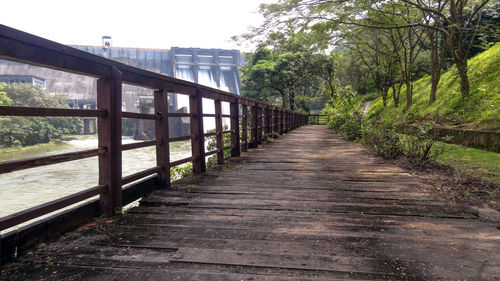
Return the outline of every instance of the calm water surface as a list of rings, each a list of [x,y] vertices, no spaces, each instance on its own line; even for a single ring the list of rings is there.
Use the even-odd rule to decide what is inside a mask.
[[[19,211],[93,187],[98,184],[98,164],[97,157],[85,159],[24,170],[0,175],[0,217]],[[20,151],[0,153],[0,162],[37,157],[89,149],[97,148],[97,136],[76,136],[73,140],[42,147],[35,147]],[[123,177],[142,170],[156,166],[155,146],[143,148],[123,152]],[[171,162],[191,156],[191,147],[189,141],[170,143],[170,152]],[[123,138],[122,144],[135,142],[132,138]]]

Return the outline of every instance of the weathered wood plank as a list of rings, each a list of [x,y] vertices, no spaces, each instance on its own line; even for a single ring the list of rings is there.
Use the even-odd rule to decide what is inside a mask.
[[[37,265],[23,268],[20,264],[6,271],[8,277],[27,271],[24,279],[62,278],[95,279],[117,278],[127,280],[146,278],[167,280],[176,279],[231,280],[235,279],[278,280],[433,280],[443,279],[494,280],[500,271],[500,236],[497,228],[476,219],[475,213],[458,206],[451,206],[424,191],[426,185],[398,168],[384,163],[364,153],[360,145],[347,142],[318,125],[294,130],[299,119],[286,111],[274,111],[278,114],[265,123],[276,123],[276,130],[293,130],[286,136],[242,155],[217,171],[212,170],[202,175],[197,175],[173,184],[171,190],[157,190],[141,201],[140,206],[129,210],[128,214],[111,223],[101,223],[77,233],[29,259]],[[50,264],[42,262],[44,256],[54,257]]]

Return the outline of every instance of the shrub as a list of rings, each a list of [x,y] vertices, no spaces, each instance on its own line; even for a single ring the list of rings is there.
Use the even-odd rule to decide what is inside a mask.
[[[370,151],[376,155],[383,157],[387,159],[394,159],[400,157],[403,153],[403,148],[400,139],[399,135],[395,131],[394,125],[388,123],[381,126],[377,127],[367,124],[363,127],[362,137],[362,141],[366,148]]]
[[[450,140],[450,137],[443,138],[439,141],[433,139],[430,135],[430,130],[432,129],[432,125],[428,124],[422,124],[417,127],[416,132],[412,135],[406,134],[401,136],[401,141],[403,149],[405,154],[412,163],[413,164],[419,166],[424,167],[432,161],[436,159],[436,157],[444,153],[445,151],[445,146],[443,142],[446,142]]]
[[[186,176],[187,175],[192,173],[193,169],[193,167],[191,163],[187,163],[187,164],[180,166],[175,166],[170,168],[170,174],[171,180],[177,180]]]
[[[360,121],[353,119],[347,119],[343,125],[341,127],[341,131],[344,136],[349,140],[355,140],[361,138],[362,134],[361,133],[361,126]]]
[[[346,119],[342,116],[337,114],[333,114],[333,115],[328,116],[327,125],[328,128],[333,130],[338,133],[341,133],[341,129],[344,124],[346,121]]]

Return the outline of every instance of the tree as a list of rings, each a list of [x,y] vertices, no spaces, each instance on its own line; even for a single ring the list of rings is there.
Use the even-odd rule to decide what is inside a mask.
[[[78,118],[56,117],[0,117],[0,144],[5,146],[30,145],[49,142],[55,140],[60,140],[63,135],[80,133],[83,127],[82,121]],[[50,95],[44,92],[41,88],[26,84],[12,84],[3,86],[3,90],[6,94],[8,101],[8,105],[17,106],[40,107],[63,108],[68,108],[68,105],[64,104],[65,95]]]
[[[5,84],[4,83],[0,83],[0,106],[3,105],[7,105],[7,106],[12,104],[12,100],[9,98],[8,98],[6,94],[3,90],[5,88]]]
[[[275,44],[272,50],[265,47],[258,48],[255,53],[247,56],[249,64],[241,68],[242,74],[242,94],[263,101],[274,103],[281,103],[282,106],[295,110],[299,108],[304,111],[308,111],[312,106],[317,107],[318,103],[325,102],[323,86],[325,81],[329,79],[328,75],[333,75],[335,66],[334,65],[329,68],[328,63],[334,64],[334,60],[329,58],[325,55],[315,53],[302,44],[302,41],[305,37],[299,34],[281,34],[275,33],[273,37]]]
[[[337,36],[335,32],[341,25],[358,26],[368,28],[401,30],[405,29],[422,28],[439,32],[443,39],[444,44],[455,65],[461,81],[461,93],[463,97],[468,96],[470,89],[467,71],[467,61],[472,45],[480,30],[480,24],[482,16],[482,11],[490,0],[431,0],[427,1],[413,0],[365,1],[366,0],[343,1],[316,0],[284,0],[273,4],[262,4],[260,10],[266,19],[264,24],[252,30],[251,34],[247,35],[247,38],[256,38],[268,35],[269,30],[290,26],[300,29],[318,25],[327,26],[331,29],[330,34]],[[415,15],[418,11],[422,16],[411,18],[411,21],[400,22],[376,21],[370,21],[368,15],[372,12],[383,15],[388,11],[383,8],[387,6],[410,7],[408,15]],[[419,36],[413,32],[413,36]],[[408,46],[413,45],[409,41]]]
[[[432,23],[422,23],[422,26],[439,31],[443,38],[445,47],[451,56],[461,80],[461,93],[463,97],[469,96],[470,86],[468,78],[467,60],[469,56],[474,40],[480,30],[479,25],[482,15],[481,11],[490,0],[469,1],[465,0],[434,0],[430,1],[400,0],[418,9],[427,17],[432,18]]]

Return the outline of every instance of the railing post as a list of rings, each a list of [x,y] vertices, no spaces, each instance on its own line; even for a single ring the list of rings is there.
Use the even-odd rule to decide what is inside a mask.
[[[231,143],[232,147],[231,152],[231,157],[239,157],[240,155],[240,139],[239,118],[239,103],[238,99],[235,99],[234,101],[230,103],[231,135]]]
[[[263,143],[263,126],[262,109],[263,109],[261,104],[257,104],[256,109],[257,109],[256,114],[257,112],[257,145]]]
[[[289,131],[289,111],[287,110],[285,110],[285,129],[288,134]]]
[[[249,144],[249,148],[253,148],[257,147],[258,143],[257,141],[258,133],[258,103],[255,103],[251,108],[251,143]]]
[[[277,108],[274,108],[273,113],[274,128],[273,135],[274,138],[275,133],[280,133],[279,129],[279,125],[278,110]]]
[[[190,109],[191,117],[190,121],[191,139],[193,171],[195,173],[202,173],[206,171],[205,156],[205,152],[203,122],[202,94],[200,89],[198,89],[196,94],[190,96]]]
[[[278,109],[279,128],[279,134],[283,134],[284,132],[284,126],[282,125],[284,125],[283,121],[284,123],[283,116],[283,109],[279,108],[281,109]]]
[[[248,106],[246,105],[242,105],[242,139],[244,140],[244,144],[241,150],[241,151],[246,152],[248,149],[249,144],[248,141]]]
[[[157,144],[156,145],[156,153],[157,165],[162,167],[158,173],[159,183],[160,187],[165,188],[170,188],[170,165],[169,142],[168,108],[168,95],[167,90],[160,90],[154,92],[154,101],[155,113],[161,118],[155,121],[155,132]]]
[[[222,121],[222,111],[221,102],[220,100],[216,100],[214,101],[215,107],[215,112],[216,118],[215,116],[216,134],[216,149],[218,150],[217,155],[217,160],[218,164],[223,164],[224,160],[224,143]]]
[[[264,119],[265,121],[264,138],[268,138],[270,134],[271,129],[270,114],[269,106],[266,105],[264,109]]]
[[[270,137],[272,137],[274,136],[275,128],[275,121],[274,117],[276,116],[274,114],[275,110],[274,112],[274,108],[272,105],[270,108]]]
[[[107,150],[104,154],[99,155],[99,185],[107,185],[107,192],[100,195],[100,211],[108,216],[112,215],[122,207],[122,165],[121,142],[122,135],[121,123],[122,89],[121,72],[112,66],[110,77],[101,78],[97,80],[97,109],[106,111],[106,116],[98,118],[98,147]]]

